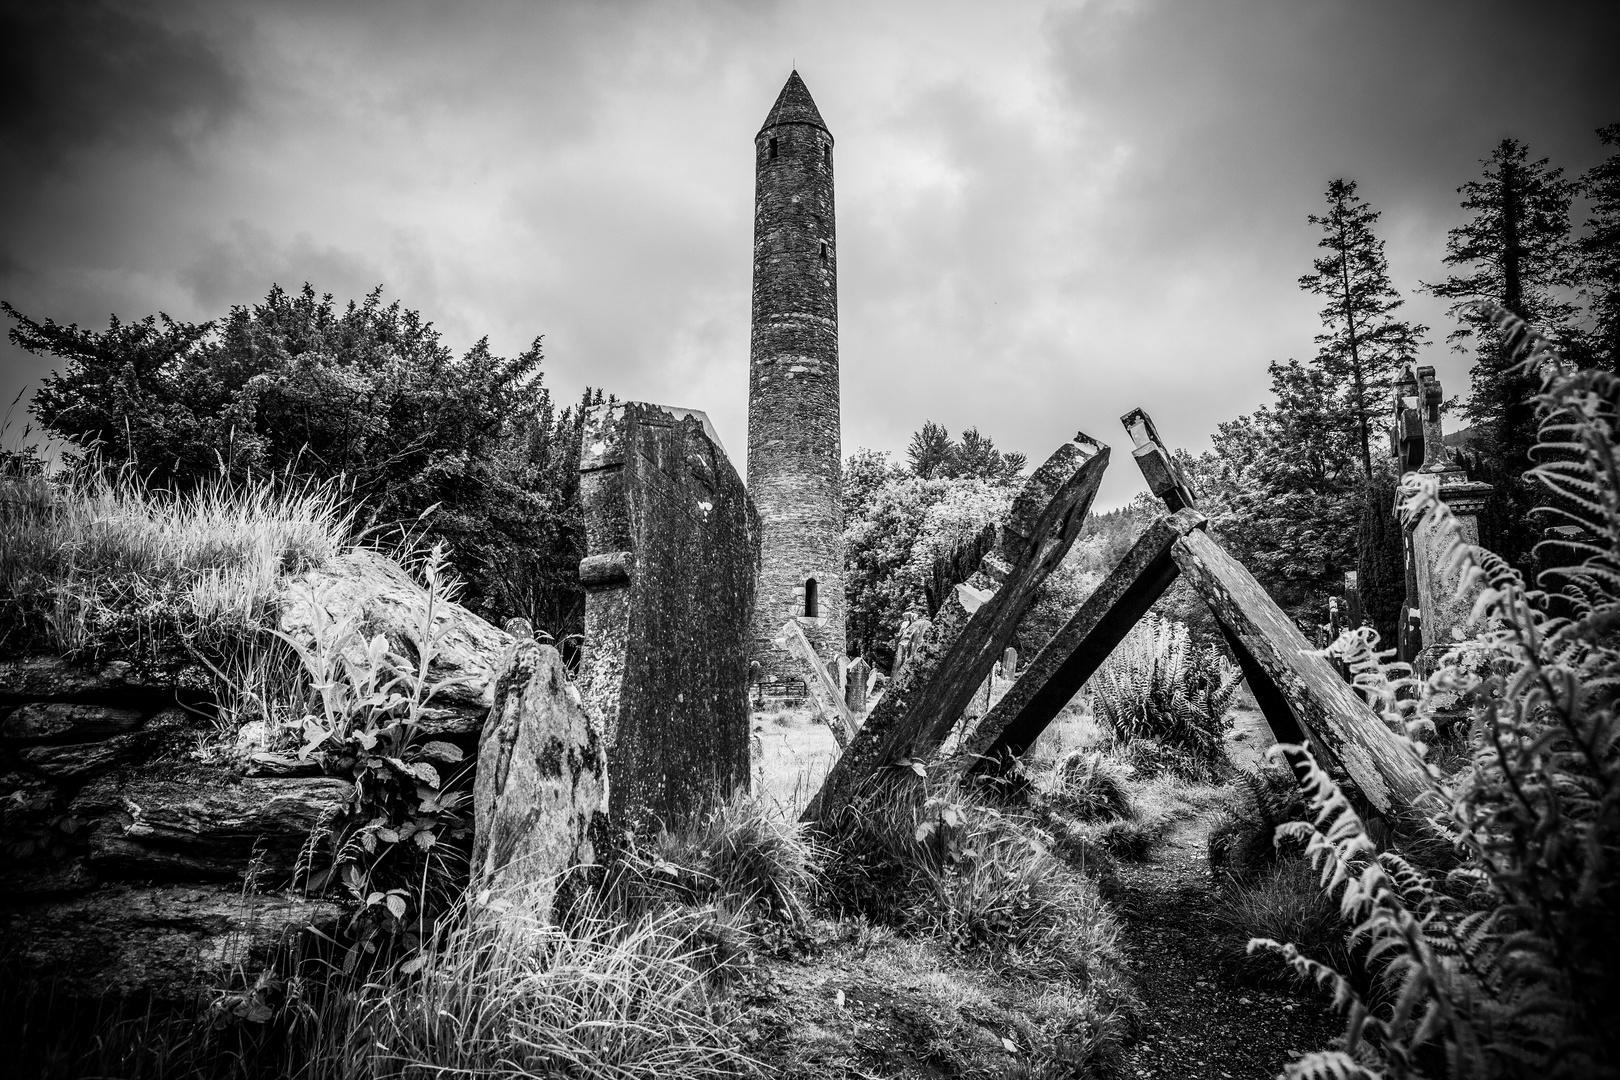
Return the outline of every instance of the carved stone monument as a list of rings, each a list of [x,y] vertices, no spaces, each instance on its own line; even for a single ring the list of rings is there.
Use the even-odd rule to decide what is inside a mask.
[[[610,809],[615,829],[655,829],[700,817],[749,782],[749,682],[750,627],[760,547],[758,515],[705,414],[630,401],[591,408],[582,433],[580,497],[586,526],[587,554],[578,571],[587,592],[582,688],[586,708],[604,727],[610,774]]]
[[[1394,447],[1402,471],[1435,476],[1439,481],[1440,495],[1454,514],[1467,543],[1479,543],[1478,517],[1492,488],[1488,484],[1472,481],[1444,442],[1440,409],[1444,396],[1433,367],[1408,364],[1397,383]],[[1413,661],[1420,675],[1432,669],[1435,662],[1457,640],[1453,631],[1464,632],[1472,609],[1472,597],[1457,597],[1458,574],[1448,567],[1439,536],[1431,524],[1405,520],[1408,597],[1405,605],[1409,613],[1416,613],[1417,633],[1404,632],[1401,659]]]

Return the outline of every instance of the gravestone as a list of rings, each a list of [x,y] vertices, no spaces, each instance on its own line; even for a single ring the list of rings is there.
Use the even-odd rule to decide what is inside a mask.
[[[1479,544],[1479,519],[1492,485],[1469,480],[1461,464],[1445,444],[1441,414],[1443,391],[1432,367],[1408,364],[1396,385],[1396,451],[1404,470],[1436,478],[1441,499],[1449,506],[1467,544]],[[1418,675],[1426,675],[1469,625],[1476,590],[1459,597],[1459,571],[1450,566],[1442,536],[1430,521],[1403,521],[1406,538],[1408,596],[1406,607],[1417,614],[1403,640],[1402,659],[1413,661]]]
[[[650,830],[698,819],[749,783],[749,701],[750,626],[760,554],[759,517],[704,413],[628,401],[589,408],[583,425],[579,487],[588,549],[579,571],[587,596],[582,688],[586,711],[603,725],[610,773],[610,809],[615,829]]]
[[[1058,449],[1028,480],[996,531],[994,547],[973,577],[950,591],[927,630],[917,635],[912,652],[898,668],[894,680],[829,773],[803,816],[807,821],[833,821],[875,775],[903,759],[931,756],[940,748],[1009,643],[1038,588],[1070,548],[1088,512],[1109,458],[1109,450],[1082,433]]]
[[[1019,654],[1016,648],[1010,646],[1004,651],[1001,663],[1001,678],[1008,680],[1017,679]]]
[[[480,737],[474,792],[475,837],[471,868],[476,888],[519,889],[540,919],[549,918],[556,893],[570,870],[595,864],[604,856],[609,767],[600,726],[587,714],[556,650],[529,637],[520,638],[508,649],[496,681],[493,707]]]
[[[848,666],[846,681],[846,706],[851,714],[857,716],[864,714],[867,709],[867,695],[871,670],[864,658],[857,658]]]
[[[805,688],[820,719],[828,725],[840,749],[847,747],[855,729],[855,725],[832,673],[823,665],[797,619],[788,619],[773,639],[773,646],[791,656],[801,673]]]

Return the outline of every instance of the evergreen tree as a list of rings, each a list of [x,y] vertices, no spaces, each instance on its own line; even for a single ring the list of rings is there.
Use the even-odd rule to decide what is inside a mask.
[[[1449,232],[1444,262],[1457,270],[1441,282],[1427,286],[1434,295],[1454,301],[1450,309],[1459,326],[1448,337],[1461,352],[1472,342],[1476,357],[1466,414],[1472,423],[1481,476],[1495,488],[1481,516],[1482,542],[1516,565],[1528,569],[1537,533],[1531,520],[1532,492],[1523,474],[1533,465],[1528,454],[1537,437],[1533,397],[1539,386],[1534,375],[1516,371],[1501,341],[1477,307],[1479,301],[1495,301],[1526,321],[1568,339],[1575,308],[1557,292],[1570,281],[1569,212],[1572,187],[1545,158],[1531,162],[1525,144],[1505,138],[1484,162],[1483,176],[1458,188],[1470,220]]]
[[[1314,364],[1341,386],[1345,417],[1352,426],[1351,434],[1359,448],[1363,476],[1372,478],[1372,431],[1388,411],[1388,387],[1398,362],[1414,354],[1428,328],[1393,317],[1403,302],[1390,281],[1383,243],[1372,230],[1380,215],[1356,194],[1355,181],[1335,178],[1326,190],[1327,214],[1309,215],[1308,222],[1323,229],[1318,246],[1328,253],[1313,261],[1313,272],[1299,278],[1300,288],[1327,298],[1320,314],[1324,329],[1316,338],[1319,348]]]
[[[1356,527],[1362,509],[1365,480],[1360,471],[1359,449],[1351,438],[1335,393],[1338,385],[1322,370],[1293,361],[1269,366],[1276,403],[1219,426],[1212,453],[1203,454],[1192,471],[1202,504],[1222,542],[1244,563],[1284,609],[1301,618],[1318,622],[1324,617],[1327,597],[1342,588],[1343,574],[1357,566]]]
[[[1596,131],[1603,145],[1617,150],[1576,180],[1576,191],[1588,201],[1588,217],[1576,246],[1574,277],[1579,292],[1587,303],[1592,324],[1579,351],[1588,354],[1580,358],[1613,369],[1620,365],[1620,124],[1610,124]]]
[[[1013,482],[1027,463],[1025,455],[1013,452],[1003,453],[996,448],[991,438],[980,433],[976,427],[965,430],[959,442],[951,438],[946,428],[932,421],[925,421],[923,427],[912,434],[907,450],[912,475],[920,479],[979,479],[999,483]]]
[[[1357,588],[1365,615],[1379,635],[1383,649],[1396,647],[1401,610],[1405,602],[1405,568],[1404,531],[1395,513],[1398,480],[1392,468],[1376,470],[1367,485],[1357,537]]]

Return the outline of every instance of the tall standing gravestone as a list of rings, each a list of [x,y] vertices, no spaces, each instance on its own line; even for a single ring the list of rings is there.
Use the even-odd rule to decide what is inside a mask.
[[[749,783],[749,633],[760,554],[759,516],[704,413],[631,401],[591,408],[582,433],[580,498],[586,526],[587,555],[579,567],[587,595],[582,689],[586,708],[604,727],[609,765],[609,807],[615,828],[642,831],[695,819]]]

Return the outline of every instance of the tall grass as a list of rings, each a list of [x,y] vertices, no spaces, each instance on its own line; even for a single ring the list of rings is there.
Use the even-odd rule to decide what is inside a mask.
[[[322,960],[290,965],[279,975],[244,976],[212,993],[211,1008],[170,1011],[129,1003],[103,1004],[75,1017],[69,1003],[22,1000],[0,989],[0,1004],[8,1018],[0,1045],[19,1076],[56,1077],[108,1076],[134,1080],[269,1080],[380,1080],[405,1077],[606,1078],[733,1077],[759,1073],[732,1030],[733,1012],[715,989],[705,945],[678,911],[626,921],[603,912],[578,914],[565,928],[546,922],[524,891],[510,891],[458,915],[419,969],[408,975],[396,966],[363,981]]]
[[[137,476],[88,463],[47,474],[12,456],[0,472],[0,643],[9,651],[49,651],[68,656],[114,654],[159,659],[200,643],[217,647],[250,635],[264,622],[280,578],[332,558],[351,536],[352,518],[333,484],[282,484],[270,478],[237,485],[220,479],[183,493],[148,489]]]

